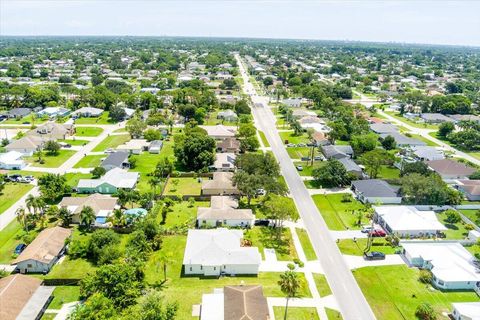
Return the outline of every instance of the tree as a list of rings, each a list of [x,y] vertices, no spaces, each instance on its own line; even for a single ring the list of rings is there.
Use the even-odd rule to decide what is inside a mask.
[[[55,174],[48,173],[38,178],[38,185],[42,196],[45,201],[50,202],[54,202],[65,194],[71,192],[71,187],[67,183],[66,179],[63,175]]]
[[[174,167],[174,163],[171,161],[169,157],[161,157],[158,162],[154,171],[153,174],[155,177],[162,178],[166,177],[173,172]]]
[[[295,221],[299,218],[297,209],[296,209],[295,205],[291,199],[287,197],[271,194],[268,199],[264,204],[266,214],[267,218],[271,219],[275,221],[275,227],[277,231],[277,239],[280,240],[283,228],[283,224],[285,220]]]
[[[431,172],[427,164],[421,161],[409,162],[407,162],[403,161],[400,173],[401,177],[412,173],[417,173],[426,176],[430,174]]]
[[[174,153],[178,161],[189,170],[200,171],[206,171],[209,166],[213,164],[215,158],[214,153],[216,146],[215,140],[204,133],[200,131],[192,131],[187,134],[180,136],[179,135],[175,136],[175,142]]]
[[[133,118],[127,121],[126,128],[132,138],[140,138],[142,135],[147,126],[146,123],[137,117],[133,117]]]
[[[373,133],[368,133],[370,134],[355,135],[351,137],[351,145],[356,155],[359,155],[365,152],[373,150],[376,148],[378,137],[377,135]]]
[[[125,227],[127,223],[125,215],[120,209],[114,209],[112,213],[107,219],[110,223],[111,222],[114,227],[119,228]]]
[[[396,148],[396,142],[394,138],[391,136],[389,135],[385,137],[381,142],[382,145],[385,150],[392,150]]]
[[[258,175],[253,175],[239,169],[234,175],[232,181],[233,183],[238,189],[242,195],[247,197],[248,206],[251,202],[251,199],[255,197],[259,189],[261,189],[263,185],[262,177]]]
[[[59,143],[53,140],[49,140],[45,143],[44,148],[48,154],[57,155],[61,147]]]
[[[280,275],[280,279],[278,283],[282,292],[286,295],[286,306],[285,310],[284,319],[285,320],[287,319],[288,305],[289,299],[296,297],[301,286],[300,280],[297,275],[298,274],[290,270]]]
[[[143,137],[148,141],[159,140],[161,139],[161,135],[160,131],[152,128],[148,129],[143,132]]]
[[[447,204],[452,205],[459,204],[462,200],[462,196],[458,191],[451,188],[445,183],[439,175],[433,173],[427,176],[424,176],[417,173],[412,173],[401,178],[401,188],[405,201],[410,204],[420,205],[418,204],[427,205],[443,205]]]
[[[125,109],[125,108],[118,104],[114,106],[112,106],[110,107],[109,112],[109,117],[112,121],[113,122],[119,122],[123,120],[124,120],[127,115]]]
[[[449,209],[444,212],[446,216],[446,217],[445,221],[449,223],[453,224],[457,223],[461,221],[461,217],[459,213],[455,210],[453,209]]]
[[[339,187],[348,185],[351,182],[352,178],[348,173],[343,165],[337,160],[332,158],[327,161],[326,166],[314,168],[312,172],[312,175],[316,183],[323,186],[332,187]]]
[[[115,306],[113,302],[102,293],[94,293],[83,303],[76,306],[73,312],[69,316],[68,320],[100,320],[111,319],[115,318],[116,314]]]
[[[249,106],[247,101],[242,99],[235,103],[234,109],[235,111],[239,116],[244,115],[250,115],[251,113],[251,111],[250,106]]]
[[[71,224],[72,220],[72,215],[68,209],[64,207],[62,207],[58,210],[57,214],[57,218],[62,221],[62,225],[63,227],[67,227]]]
[[[365,165],[368,175],[373,179],[377,178],[378,173],[382,165],[392,165],[394,161],[394,156],[384,150],[380,149],[374,149],[376,150],[369,151],[363,154],[360,159],[363,165]]]
[[[416,309],[415,314],[418,319],[423,320],[436,320],[437,318],[435,311],[432,306],[428,303],[423,302]]]
[[[92,175],[94,179],[97,179],[104,175],[106,173],[106,169],[102,167],[98,166],[100,167],[95,167],[91,172]]]
[[[94,222],[95,222],[96,216],[94,211],[90,206],[86,206],[84,207],[83,207],[80,213],[80,223],[88,229],[89,229]]]
[[[161,292],[156,290],[149,290],[140,297],[138,304],[128,309],[124,317],[122,317],[126,320],[173,320],[176,318],[178,307],[177,303],[165,303],[164,301],[165,299]]]
[[[237,137],[240,142],[240,148],[242,152],[249,151],[256,151],[260,145],[256,136],[256,131],[257,133],[255,126],[251,123],[242,123],[239,127],[238,134],[237,132]]]
[[[455,127],[455,125],[451,122],[444,122],[440,124],[437,134],[441,137],[445,138],[445,137],[454,131]]]
[[[424,269],[420,270],[420,271],[418,280],[423,283],[428,284],[432,283],[433,277],[433,275],[431,271],[427,269]]]
[[[140,196],[138,191],[131,189],[125,190],[127,189],[119,189],[117,193],[118,198],[120,206],[126,206],[129,202],[132,209],[133,207],[133,203],[138,200]]]
[[[15,212],[17,220],[23,228],[24,230],[28,232],[28,214],[26,210],[22,207],[19,207]]]

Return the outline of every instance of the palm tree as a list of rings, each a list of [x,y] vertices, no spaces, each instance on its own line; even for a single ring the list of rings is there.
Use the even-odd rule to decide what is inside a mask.
[[[152,192],[155,199],[156,193],[156,186],[160,184],[161,180],[159,177],[155,176],[153,176],[148,182],[151,188],[152,188]]]
[[[15,212],[17,219],[17,220],[28,233],[28,214],[26,210],[22,207],[19,207]]]
[[[64,207],[63,207],[59,209],[57,213],[57,218],[61,220],[62,222],[62,226],[69,226],[72,220],[72,216],[68,209]]]
[[[25,205],[29,213],[34,213],[35,213],[36,201],[36,197],[31,194],[29,194],[26,199],[25,201]],[[33,212],[32,211],[33,209]]]
[[[112,223],[113,226],[116,227],[124,227],[127,223],[125,216],[121,210],[119,209],[115,209],[112,214],[113,215],[109,216],[107,220]]]
[[[300,287],[300,281],[297,274],[293,271],[290,270],[280,275],[280,279],[278,282],[282,292],[286,295],[286,307],[284,316],[284,320],[288,319],[287,318],[288,303],[290,298],[292,298],[296,296]]]
[[[94,223],[96,216],[94,210],[89,206],[84,206],[80,213],[80,217],[81,225],[83,225],[87,227],[88,229]]]
[[[170,252],[161,252],[160,256],[158,258],[162,266],[164,277],[163,283],[164,281],[164,284],[167,280],[167,266],[173,263],[174,261]]]

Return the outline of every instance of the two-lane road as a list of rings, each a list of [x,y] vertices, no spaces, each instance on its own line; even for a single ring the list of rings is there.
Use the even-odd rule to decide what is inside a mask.
[[[248,94],[252,94],[252,103],[264,105],[253,107],[252,111],[257,127],[264,132],[273,152],[280,164],[283,175],[288,185],[290,193],[294,200],[305,225],[313,246],[322,266],[329,284],[341,310],[344,320],[376,319],[369,305],[334,241],[330,234],[329,230],[296,170],[281,140],[275,125],[276,118],[267,106],[268,98],[256,95],[256,90],[250,82],[246,71],[238,54],[236,57],[244,83],[244,91]]]

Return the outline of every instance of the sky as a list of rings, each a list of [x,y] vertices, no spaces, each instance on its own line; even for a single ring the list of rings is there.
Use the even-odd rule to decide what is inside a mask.
[[[251,0],[210,0],[171,1],[161,0],[138,1],[126,0],[58,0],[54,1],[34,0],[29,1],[17,0],[0,0],[0,35],[98,35],[235,37],[305,39],[340,40],[437,44],[480,46],[480,1],[454,1],[438,0],[434,1],[412,0],[375,0],[331,1],[317,0],[303,1],[279,0],[275,1]]]

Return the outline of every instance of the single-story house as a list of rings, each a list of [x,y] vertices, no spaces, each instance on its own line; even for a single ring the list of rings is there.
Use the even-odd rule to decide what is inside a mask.
[[[215,126],[200,126],[207,131],[207,135],[215,139],[216,140],[222,140],[227,138],[231,138],[235,137],[236,132],[236,128],[234,127],[230,127],[222,125],[217,125]]]
[[[441,160],[435,160],[426,162],[430,169],[434,171],[440,175],[444,180],[459,179],[465,179],[477,171],[475,169],[464,164],[450,159],[443,159]]]
[[[105,224],[107,219],[113,211],[117,206],[118,198],[112,197],[109,195],[93,194],[86,197],[64,197],[60,203],[59,202],[59,207],[66,208],[71,214],[73,223],[81,223],[80,214],[84,207],[91,207],[95,214],[96,218],[95,225],[101,225]]]
[[[22,161],[23,154],[17,151],[9,151],[6,153],[1,153],[0,156],[0,169],[13,170],[19,170],[23,169],[26,165],[25,161],[23,159]]]
[[[226,286],[222,289],[214,289],[213,293],[209,294],[203,294],[202,299],[200,319],[205,320],[238,320],[242,319],[259,320],[268,320],[270,319],[267,301],[263,294],[263,288],[259,285],[239,285],[237,286]]]
[[[236,195],[241,194],[235,185],[234,187],[232,180],[233,176],[233,172],[213,172],[213,179],[206,180],[202,181],[202,195]]]
[[[309,115],[305,116],[302,116],[298,121],[303,128],[304,125],[313,124],[321,124],[325,125],[325,121],[315,115]]]
[[[128,119],[132,117],[134,114],[136,110],[131,108],[125,107],[124,106],[125,115],[124,119]]]
[[[389,136],[393,137],[396,143],[397,147],[418,146],[423,146],[427,145],[426,143],[417,139],[411,138],[404,135],[398,132],[391,132],[387,133],[383,133],[379,136],[384,139],[388,136]]]
[[[420,242],[401,242],[403,249],[403,253],[409,264],[421,268],[430,270],[433,275],[432,284],[441,289],[452,290],[471,290],[480,287],[480,274],[477,267],[474,263],[474,258],[471,253],[467,250],[458,242],[433,242],[424,241]]]
[[[238,117],[236,113],[232,110],[230,109],[226,109],[228,110],[220,111],[217,115],[217,119],[222,119],[228,121],[234,122],[237,121]]]
[[[90,107],[83,107],[73,112],[73,116],[74,115],[78,117],[98,117],[102,115],[104,111],[104,110],[98,108]]]
[[[292,111],[292,116],[297,119],[300,118],[308,116],[313,117],[317,117],[317,115],[315,112],[303,109],[296,109]]]
[[[347,172],[352,173],[356,176],[360,178],[361,177],[363,177],[363,171],[361,167],[355,163],[352,159],[348,158],[344,157],[346,158],[341,158],[337,160],[343,165]]]
[[[243,231],[239,230],[220,228],[215,229],[199,230],[189,230],[183,260],[184,271],[186,275],[220,276],[222,274],[234,275],[247,274],[253,275],[258,273],[261,260],[261,256],[257,247],[242,247]]]
[[[203,227],[207,226],[209,227],[216,226],[216,227],[225,225],[231,227],[249,227],[253,225],[255,220],[255,217],[251,209],[238,209],[238,202],[235,198],[228,196],[211,196],[211,207],[198,207],[197,214],[197,227]]]
[[[466,198],[471,201],[480,201],[480,180],[458,180],[458,182],[456,186],[458,190],[465,194]]]
[[[352,190],[355,194],[358,199],[363,203],[369,203],[376,204],[374,203],[389,204],[400,204],[402,199],[402,198],[399,194],[399,189],[388,184],[386,181],[378,179],[369,179],[367,180],[360,180],[352,181]]]
[[[132,154],[140,154],[144,151],[148,150],[148,148],[150,144],[146,139],[132,139],[127,142],[117,147],[116,150],[121,151],[125,151]]]
[[[322,152],[327,159],[335,158],[336,159],[346,158],[346,157],[350,158],[352,157],[354,153],[352,147],[348,145],[323,145],[321,148]]]
[[[330,143],[326,136],[324,132],[319,132],[317,131],[312,134],[312,139],[317,147],[326,145]]]
[[[28,115],[32,112],[30,108],[14,108],[10,110],[9,110],[7,114],[7,117],[10,118],[14,118],[19,119],[24,117]]]
[[[42,280],[35,277],[28,276],[21,274],[13,274],[0,279],[0,319],[5,320],[25,320],[40,319],[52,299],[53,299],[52,294],[55,289],[55,286],[42,286]]]
[[[386,123],[373,123],[371,124],[370,125],[370,129],[377,134],[390,133],[398,132],[398,128],[394,125]]]
[[[64,252],[66,239],[70,237],[72,232],[70,229],[59,227],[54,227],[52,228],[45,229],[38,234],[38,235],[12,263],[12,265],[16,265],[16,269],[18,269],[20,273],[48,273],[53,266]]]
[[[302,103],[302,99],[298,98],[286,98],[288,99],[283,99],[281,103],[289,107],[300,107]]]
[[[159,140],[155,140],[151,141],[149,146],[148,147],[148,152],[152,154],[159,154],[163,146],[163,141]]]
[[[453,121],[457,123],[461,121],[470,121],[479,122],[480,124],[480,116],[476,115],[469,114],[469,115],[456,114],[454,115],[449,115],[449,116]]]
[[[41,117],[46,116],[47,116],[50,118],[60,117],[64,117],[70,114],[70,110],[65,108],[59,107],[48,107],[44,109],[38,112],[37,111],[37,115]]]
[[[118,168],[114,168],[109,170],[106,174],[98,179],[80,179],[76,188],[78,193],[91,193],[112,194],[117,193],[119,189],[134,189],[138,181],[139,177],[139,172],[128,172],[122,169]]]
[[[424,120],[427,123],[436,123],[451,122],[455,122],[452,119],[440,113],[422,113],[420,116],[420,118]]]
[[[240,151],[240,143],[236,138],[230,137],[232,138],[227,138],[222,140],[217,143],[217,152],[238,154]]]
[[[226,172],[235,170],[235,165],[236,155],[233,153],[216,153],[215,156],[215,161],[212,167],[215,171],[222,171]]]
[[[432,211],[420,211],[412,206],[374,206],[375,213],[373,219],[389,233],[395,234],[401,237],[410,237],[433,236],[448,229],[443,224],[438,221],[436,213]]]
[[[457,303],[452,303],[453,310],[451,314],[454,320],[479,320],[480,318],[480,302],[461,302]]]
[[[130,153],[123,151],[119,151],[111,153],[110,153],[102,162],[100,166],[104,168],[107,172],[108,171],[112,169],[117,168],[125,169],[130,167],[129,160],[128,162],[129,154]]]
[[[63,124],[52,122],[48,122],[40,126],[27,132],[27,135],[31,135],[43,137],[50,140],[66,139],[68,135],[69,136],[74,134],[75,130],[74,126],[71,124]]]
[[[36,136],[31,136],[27,135],[17,140],[15,140],[8,144],[5,148],[7,152],[14,151],[18,152],[26,156],[31,156],[42,147],[45,141],[42,137]]]
[[[421,161],[425,161],[440,160],[445,159],[445,156],[443,152],[435,147],[431,146],[416,146],[411,148],[411,154],[417,159]]]

